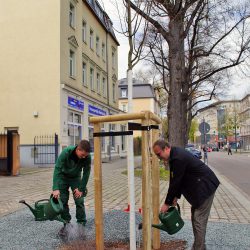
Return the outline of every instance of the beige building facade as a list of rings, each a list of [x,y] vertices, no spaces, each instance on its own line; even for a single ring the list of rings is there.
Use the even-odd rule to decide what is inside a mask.
[[[244,143],[243,145],[244,149],[249,151],[250,149],[250,94],[247,94],[241,101],[241,107],[239,115],[240,117],[241,124],[240,128],[240,132],[241,138]]]
[[[152,85],[148,83],[133,78],[132,102],[132,106],[133,112],[138,113],[142,111],[148,110],[160,117],[160,108],[159,97],[158,92],[154,89]],[[124,112],[128,112],[128,89],[127,80],[128,79],[124,78],[119,80],[118,88],[119,102],[119,106],[120,110]],[[134,137],[141,136],[141,132],[137,131],[134,131]]]
[[[229,143],[235,143],[235,136],[237,139],[237,146],[245,150],[250,150],[250,94],[239,100],[230,100],[220,101],[210,105],[200,110],[197,116],[198,123],[199,125],[204,121],[209,124],[210,128],[207,137],[207,144],[218,145],[218,147],[222,147]],[[229,136],[224,136],[222,132],[222,128],[225,124],[225,120],[227,116],[232,118],[232,123],[236,123],[236,131],[234,128],[233,134]],[[203,135],[198,130],[196,133],[197,142],[199,143],[203,142],[202,137]]]
[[[1,87],[0,110],[1,119],[0,130],[16,129],[20,135],[21,166],[28,166],[32,164],[34,136],[58,133],[59,145],[59,151],[69,145],[74,145],[81,139],[89,139],[93,145],[93,126],[88,121],[89,117],[99,115],[115,114],[119,112],[117,78],[118,80],[118,68],[117,57],[119,44],[114,33],[111,20],[101,7],[97,1],[63,0],[45,0],[41,1],[27,0],[21,1],[15,0],[1,1],[0,12],[0,83]],[[104,155],[111,150],[115,156],[119,152],[121,138],[116,138],[111,147],[109,138],[103,138],[102,149]],[[111,125],[106,124],[101,130],[110,130]],[[120,126],[111,129],[120,130]]]

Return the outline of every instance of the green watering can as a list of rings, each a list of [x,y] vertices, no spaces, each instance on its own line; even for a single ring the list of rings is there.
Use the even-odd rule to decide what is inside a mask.
[[[177,205],[178,211],[174,206],[170,207],[166,213],[159,213],[159,218],[161,222],[161,224],[152,224],[152,227],[162,230],[166,231],[167,233],[171,235],[176,233],[184,226],[184,222],[181,217],[180,214],[180,207],[178,203]]]
[[[43,199],[35,202],[34,208],[33,208],[23,200],[21,200],[18,202],[27,205],[31,211],[35,217],[35,221],[56,220],[65,223],[67,222],[61,218],[61,214],[63,210],[63,206],[62,202],[60,198],[58,199],[54,198],[51,194],[50,199]]]

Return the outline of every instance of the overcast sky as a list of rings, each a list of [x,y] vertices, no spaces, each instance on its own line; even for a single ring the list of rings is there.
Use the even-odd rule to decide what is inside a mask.
[[[123,35],[116,32],[116,36],[120,44],[119,48],[118,49],[118,78],[120,79],[126,77],[127,65],[127,60],[129,47],[128,44],[128,39]],[[250,93],[250,78],[247,78],[242,75],[243,76],[235,76],[233,80],[233,86],[231,86],[228,94],[228,98],[226,99],[234,99],[243,98],[245,95]],[[114,28],[119,30],[121,29],[119,16],[118,13],[117,9],[115,6],[115,2],[117,2],[121,5],[119,9],[122,9],[122,0],[98,0],[111,19],[113,23]],[[139,68],[142,67],[142,63],[135,68],[135,70],[141,69]]]

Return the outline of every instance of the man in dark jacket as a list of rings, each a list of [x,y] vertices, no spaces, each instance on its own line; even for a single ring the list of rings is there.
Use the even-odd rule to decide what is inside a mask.
[[[205,239],[207,223],[211,208],[215,192],[220,183],[213,171],[200,160],[184,149],[176,147],[171,147],[168,143],[163,140],[158,140],[153,144],[153,149],[158,158],[169,163],[170,169],[170,180],[168,192],[164,203],[161,207],[161,212],[167,212],[169,206],[175,206],[179,198],[183,195],[191,205],[191,215],[194,237],[194,243],[192,249],[195,250],[202,250],[206,249],[205,244]]]
[[[69,212],[68,199],[69,201],[69,188],[71,188],[76,206],[76,218],[78,223],[85,226],[86,222],[86,216],[85,212],[84,199],[83,197],[86,191],[86,188],[89,178],[91,166],[90,145],[87,140],[83,140],[76,146],[70,146],[64,149],[58,158],[55,166],[53,178],[53,197],[58,198],[60,197],[62,201],[64,209],[61,216],[65,221],[69,223],[71,219],[71,216]],[[62,229],[59,234],[63,236],[65,234],[64,230],[66,225]]]

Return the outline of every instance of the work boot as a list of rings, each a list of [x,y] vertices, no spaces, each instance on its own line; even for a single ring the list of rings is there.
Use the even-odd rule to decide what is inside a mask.
[[[83,222],[78,222],[76,223],[80,226],[85,227],[86,223],[86,221],[81,221]]]
[[[71,223],[67,222],[69,223],[64,223],[64,225],[60,230],[58,233],[59,236],[62,237],[66,237],[67,235],[67,226]]]
[[[78,236],[82,239],[85,239],[86,237],[85,233],[85,229],[86,221],[82,222],[77,222],[77,232]]]

